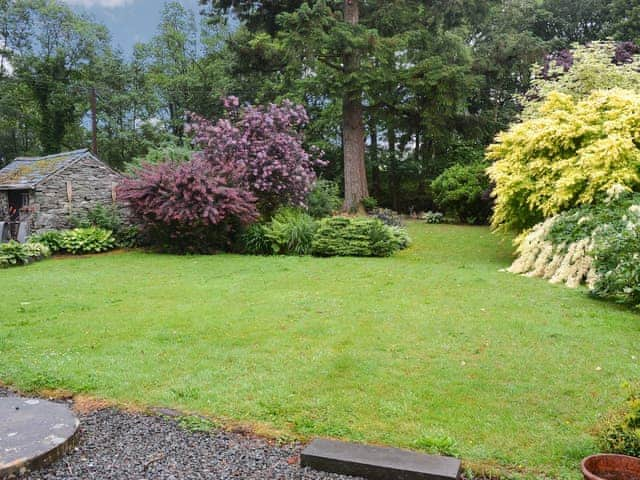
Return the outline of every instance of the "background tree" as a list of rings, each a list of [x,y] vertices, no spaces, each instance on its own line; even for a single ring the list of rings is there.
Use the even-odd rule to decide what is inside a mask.
[[[42,153],[52,153],[82,143],[83,131],[80,127],[80,120],[86,111],[88,102],[86,75],[94,59],[110,52],[110,36],[105,28],[73,13],[71,9],[62,4],[41,0],[17,0],[5,3],[8,21],[3,28],[3,39],[5,54],[13,69],[10,79],[5,77],[5,82],[21,84],[20,93],[29,93],[35,116],[28,121],[37,130],[38,148]]]

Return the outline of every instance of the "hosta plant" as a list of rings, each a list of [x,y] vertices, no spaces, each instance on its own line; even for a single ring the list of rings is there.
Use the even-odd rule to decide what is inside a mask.
[[[25,265],[45,258],[51,255],[51,252],[46,245],[38,243],[20,243],[13,241],[7,242],[9,243],[0,244],[0,268],[12,266]]]
[[[427,224],[440,224],[444,222],[444,214],[440,212],[437,212],[429,211],[424,213],[423,213],[421,217]]]
[[[112,231],[94,227],[88,228],[79,228],[62,232],[62,250],[72,254],[85,254],[106,252],[115,248],[116,244]]]
[[[37,243],[42,244],[47,246],[52,253],[56,253],[60,252],[63,248],[63,232],[56,230],[48,231],[30,236],[28,240],[29,243]]]

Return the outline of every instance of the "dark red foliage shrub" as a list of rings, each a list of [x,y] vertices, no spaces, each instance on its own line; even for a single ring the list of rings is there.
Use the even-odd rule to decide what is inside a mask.
[[[119,196],[122,201],[126,202],[141,221],[152,241],[169,250],[178,251],[206,252],[218,249],[226,248],[238,226],[249,224],[258,218],[255,196],[247,190],[231,186],[229,171],[226,175],[216,171],[211,164],[200,159],[195,159],[189,162],[178,164],[169,162],[155,165],[145,165],[138,172],[138,177],[124,180],[119,189]]]

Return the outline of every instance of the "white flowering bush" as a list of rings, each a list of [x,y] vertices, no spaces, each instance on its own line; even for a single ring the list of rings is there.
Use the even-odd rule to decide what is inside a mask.
[[[577,208],[552,217],[523,234],[516,240],[518,257],[508,270],[513,273],[544,278],[553,283],[563,283],[573,288],[586,284],[594,295],[640,307],[640,194],[630,194],[613,188],[607,200],[598,204]]]

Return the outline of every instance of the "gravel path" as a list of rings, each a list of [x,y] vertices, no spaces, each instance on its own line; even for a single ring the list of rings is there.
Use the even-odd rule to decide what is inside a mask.
[[[264,440],[235,433],[216,431],[208,433],[190,432],[180,427],[176,420],[161,416],[128,413],[111,408],[80,414],[81,436],[76,450],[44,470],[33,472],[24,479],[35,480],[80,480],[93,479],[97,480],[126,479],[130,480],[157,479],[161,480],[206,479],[244,479],[355,480],[351,477],[323,473],[300,468],[298,456],[302,446],[278,446]],[[0,387],[0,397],[10,393]]]

